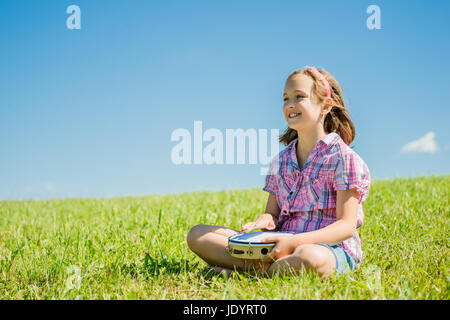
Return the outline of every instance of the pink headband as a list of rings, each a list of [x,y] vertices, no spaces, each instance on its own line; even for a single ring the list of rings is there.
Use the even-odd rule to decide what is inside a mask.
[[[328,99],[329,98],[331,98],[331,88],[328,81],[327,80],[322,73],[321,73],[314,67],[305,67],[305,68],[316,76],[321,80],[325,87]]]

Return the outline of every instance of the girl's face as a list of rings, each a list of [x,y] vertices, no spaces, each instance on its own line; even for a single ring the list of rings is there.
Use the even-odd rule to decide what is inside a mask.
[[[321,124],[320,116],[321,118],[322,106],[318,102],[316,97],[312,93],[313,80],[309,76],[302,74],[297,74],[287,79],[284,90],[283,101],[284,99],[283,112],[284,116],[287,123],[290,128],[299,131],[307,131],[315,128]]]

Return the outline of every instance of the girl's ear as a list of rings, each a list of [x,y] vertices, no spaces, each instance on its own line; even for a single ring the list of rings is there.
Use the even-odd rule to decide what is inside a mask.
[[[328,114],[331,110],[333,106],[333,102],[332,98],[328,97],[326,98],[325,99],[324,104],[322,112],[325,114]]]

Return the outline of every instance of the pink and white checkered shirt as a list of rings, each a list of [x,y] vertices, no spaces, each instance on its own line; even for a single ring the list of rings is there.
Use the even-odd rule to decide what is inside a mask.
[[[301,169],[300,169],[297,161],[296,152],[297,137],[272,160],[270,169],[266,177],[264,190],[275,195],[281,211],[278,220],[278,231],[283,231],[299,233],[320,229],[336,221],[336,190],[347,190],[355,188],[359,195],[359,201],[357,217],[357,229],[362,225],[364,215],[361,203],[367,198],[370,186],[370,173],[366,164],[341,138],[337,133],[332,132],[318,141]],[[357,269],[359,268],[362,257],[361,243],[357,230],[353,236],[339,244],[348,253],[355,259]]]

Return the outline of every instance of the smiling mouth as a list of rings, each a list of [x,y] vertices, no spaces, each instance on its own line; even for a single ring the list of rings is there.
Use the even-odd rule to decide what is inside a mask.
[[[300,113],[290,113],[288,117],[288,118],[292,119],[290,118],[296,118],[300,116],[302,114]]]

